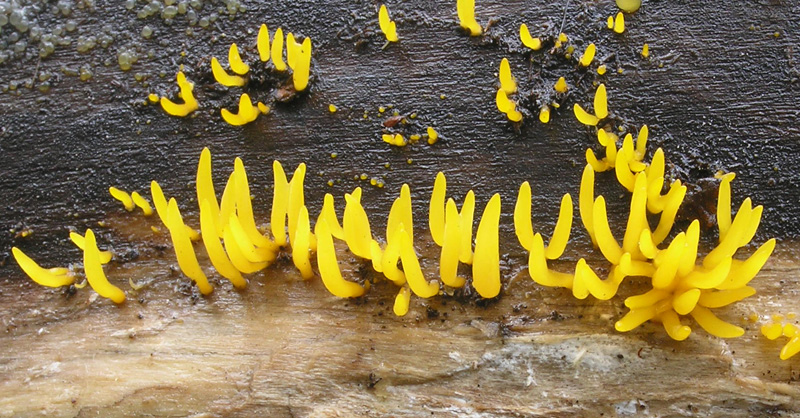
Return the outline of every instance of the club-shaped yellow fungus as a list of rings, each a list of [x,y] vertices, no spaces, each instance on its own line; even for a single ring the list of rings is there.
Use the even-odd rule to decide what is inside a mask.
[[[109,191],[112,197],[122,203],[127,211],[134,211],[135,205],[130,195],[126,192],[115,187],[110,187]]]
[[[550,110],[549,106],[545,105],[540,109],[539,118],[540,122],[547,124],[550,120]]]
[[[239,271],[231,262],[226,253],[220,241],[217,224],[219,223],[218,216],[218,210],[215,212],[209,200],[203,199],[200,208],[200,213],[201,233],[205,248],[211,263],[218,273],[230,281],[235,287],[240,289],[245,288],[247,283]]]
[[[135,191],[131,193],[131,198],[134,204],[138,207],[143,211],[144,216],[150,216],[154,213],[152,207],[148,201],[137,192]]]
[[[314,275],[311,266],[309,255],[311,234],[309,217],[307,208],[304,206],[300,209],[300,213],[297,224],[294,241],[292,243],[292,259],[294,264],[300,271],[303,279],[311,279]]]
[[[515,93],[517,90],[517,85],[514,77],[511,72],[509,63],[507,58],[503,58],[500,63],[499,72],[500,87],[507,95]]]
[[[555,43],[554,47],[557,49],[562,47],[562,46],[568,42],[568,38],[566,34],[562,32],[558,36],[555,42]]]
[[[380,7],[378,16],[379,24],[381,30],[384,34],[388,42],[397,42],[398,38],[396,30],[396,26],[395,22],[391,20],[386,5],[382,4]]]
[[[439,247],[443,246],[446,215],[445,211],[446,179],[443,173],[439,172],[436,176],[430,201],[429,208],[429,229],[433,240]]]
[[[35,282],[40,285],[48,287],[56,287],[67,286],[73,284],[75,280],[73,275],[67,268],[59,268],[47,269],[40,266],[33,260],[16,247],[12,247],[12,253],[17,263],[24,272]]]
[[[280,247],[272,242],[257,229],[253,212],[251,200],[251,195],[247,175],[242,160],[237,157],[234,162],[235,190],[235,205],[237,214],[248,238],[255,245],[262,248],[268,252],[275,252]],[[299,202],[303,203],[302,198]]]
[[[598,66],[597,71],[598,75],[603,75],[607,72],[607,68],[605,64],[601,64],[603,65]]]
[[[160,186],[156,181],[151,181],[151,194],[156,211],[163,225],[169,227],[167,213],[168,215],[168,206],[167,201]],[[188,235],[191,241],[196,241],[200,239],[200,234],[196,231],[187,225],[185,227],[187,235]]]
[[[557,81],[554,86],[554,90],[559,93],[566,93],[568,89],[568,87],[565,79],[562,75]]]
[[[269,33],[268,28],[266,24],[261,24],[257,37],[257,48],[259,55],[260,61],[265,63],[269,61],[270,57],[270,44]]]
[[[524,182],[520,188],[514,210],[514,220],[515,232],[520,243],[526,250],[531,251],[534,244],[534,232],[531,220],[531,211],[532,203],[530,183]],[[562,199],[559,216],[551,238],[550,243],[545,251],[545,257],[552,260],[560,257],[565,249],[568,241],[573,219],[573,206],[570,194],[565,194]]]
[[[273,175],[274,179],[273,188],[273,197],[270,220],[271,231],[273,235],[275,243],[280,246],[287,245],[286,220],[288,210],[289,190],[289,185],[283,168],[279,161],[275,160],[273,163]]]
[[[261,113],[258,108],[254,106],[248,94],[244,93],[240,97],[238,109],[238,113],[235,114],[224,108],[221,109],[221,117],[229,124],[235,126],[240,126],[254,121],[259,115]]]
[[[338,110],[337,106],[336,106],[333,104],[329,104],[328,107],[329,112],[332,113],[336,113]]]
[[[400,196],[394,201],[390,210],[387,222],[386,236],[389,237],[393,235],[396,230],[399,230],[401,224],[402,226],[413,242],[414,235],[413,232],[413,218],[412,205],[409,186],[406,183],[401,186]]]
[[[526,24],[521,24],[520,29],[520,38],[523,45],[535,51],[541,49],[542,43],[540,39],[532,37]]]
[[[327,222],[323,219],[318,219],[315,228],[315,234],[318,240],[317,249],[317,263],[320,276],[327,290],[337,297],[348,298],[358,297],[364,294],[366,289],[360,285],[343,279],[337,258],[332,235]]]
[[[614,22],[613,31],[618,34],[622,34],[623,33],[625,29],[625,25],[624,16],[622,12],[618,12],[616,16],[615,17]]]
[[[496,105],[499,111],[506,114],[515,110],[515,106],[514,102],[509,99],[505,91],[502,88],[497,90],[496,97]]]
[[[95,235],[91,229],[86,229],[83,256],[84,268],[87,280],[92,289],[101,296],[109,299],[118,304],[124,302],[126,298],[125,293],[117,287],[109,283],[102,268],[100,251],[97,246]]]
[[[483,30],[482,28],[475,18],[475,0],[457,0],[457,13],[460,26],[469,32],[471,36],[477,36],[481,35]]]
[[[340,240],[344,240],[344,232],[340,224],[334,208],[334,197],[330,194],[326,193],[324,200],[323,206],[320,212],[319,219],[324,220],[328,223],[328,228],[331,235]]]
[[[357,256],[366,259],[371,259],[371,246],[372,236],[367,215],[359,199],[356,198],[356,193],[360,196],[361,188],[356,188],[352,194],[345,194],[345,198],[346,204],[343,219],[343,228],[346,242],[351,251]]]
[[[176,76],[178,85],[180,90],[180,97],[184,100],[183,104],[174,103],[169,99],[161,96],[160,103],[164,111],[173,116],[185,117],[199,107],[198,101],[194,98],[193,93],[194,84],[188,81],[182,71],[179,71]]]
[[[607,28],[613,30],[614,26],[614,18],[613,16],[609,16],[607,19]]]
[[[599,121],[598,117],[585,111],[579,104],[575,103],[573,107],[574,112],[577,119],[580,123],[589,126],[596,126]]]
[[[499,222],[501,210],[500,194],[495,194],[486,205],[479,224],[475,239],[475,253],[473,263],[473,287],[483,298],[492,298],[498,295],[501,289],[499,258]]]
[[[236,43],[231,43],[228,54],[229,64],[231,68],[236,74],[243,75],[247,74],[249,71],[249,66],[242,60]]]
[[[286,36],[286,61],[290,69],[294,70],[300,53],[301,44],[296,41],[292,32],[288,32]]]
[[[293,81],[293,85],[296,91],[303,91],[307,87],[310,75],[310,70],[312,47],[311,39],[307,36],[299,48],[297,59],[292,76]]]
[[[641,0],[616,0],[616,4],[618,8],[627,13],[632,13],[637,11],[641,6]]]
[[[412,239],[401,224],[399,228],[400,244],[400,254],[405,275],[409,285],[414,294],[423,298],[429,298],[439,293],[439,285],[438,281],[427,282],[424,277],[414,248]]]
[[[594,108],[595,114],[599,119],[603,119],[608,116],[608,112],[607,97],[606,88],[604,84],[600,84],[597,89],[594,98]]]
[[[288,199],[287,214],[289,237],[290,244],[294,242],[296,229],[300,216],[301,208],[305,206],[304,187],[304,181],[306,173],[306,165],[302,162],[296,169],[288,186]]]
[[[642,48],[641,54],[644,59],[645,57],[645,59],[649,57],[649,45],[646,43],[645,43]]]
[[[584,67],[588,67],[592,62],[595,56],[596,51],[596,47],[594,43],[590,43],[585,50],[579,61],[580,66]]]
[[[276,70],[281,71],[286,71],[287,67],[286,63],[283,57],[283,48],[284,41],[282,28],[278,28],[274,34],[271,47],[271,58]]]
[[[70,239],[80,250],[85,251],[85,238],[78,233],[73,231],[71,231],[69,235]],[[105,264],[109,263],[112,258],[113,254],[109,251],[100,251],[100,263]]]
[[[211,62],[212,73],[216,81],[220,84],[227,87],[237,87],[244,86],[246,80],[242,77],[237,75],[232,75],[228,74],[224,68],[220,64],[216,57],[212,57]]]
[[[426,130],[426,132],[428,136],[428,144],[431,145],[435,144],[438,140],[439,136],[437,131],[432,127],[428,126]]]
[[[460,216],[454,200],[452,198],[447,201],[445,210],[444,241],[441,247],[440,262],[440,277],[445,285],[455,288],[463,287],[465,283],[465,279],[458,276],[459,255],[461,244],[461,233],[460,229],[461,225]]]
[[[395,315],[401,317],[407,314],[409,309],[411,292],[409,286],[406,285],[402,286],[395,299],[393,306],[393,311]]]
[[[229,221],[226,224],[223,235],[223,242],[226,251],[232,264],[242,273],[249,274],[257,272],[267,267],[268,261],[254,262],[250,261],[245,253],[247,252],[251,257],[256,256],[254,247],[247,248],[243,248],[239,245],[252,245],[247,242],[246,235],[240,235],[238,241],[234,231],[236,221],[230,222],[237,217],[232,214]]]
[[[212,175],[211,154],[208,148],[204,147],[200,156],[196,176],[196,192],[197,200],[200,204],[200,208],[202,213],[203,202],[207,202],[208,206],[206,211],[213,222],[209,225],[214,226],[214,236],[221,238],[224,226],[220,219],[219,215],[220,211],[214,187]],[[203,239],[207,233],[203,230]]]
[[[209,283],[198,262],[190,239],[186,232],[186,228],[174,197],[169,200],[167,211],[167,227],[170,233],[177,260],[182,272],[196,283],[200,291],[203,295],[207,295],[211,293],[213,288]],[[88,245],[88,234],[87,236],[87,247]]]

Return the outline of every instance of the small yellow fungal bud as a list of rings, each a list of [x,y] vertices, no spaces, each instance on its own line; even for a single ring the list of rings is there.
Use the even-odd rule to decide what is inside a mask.
[[[641,6],[641,0],[616,0],[616,4],[618,8],[627,13],[632,13],[637,11]]]
[[[110,193],[113,198],[123,203],[124,206],[127,211],[133,211],[135,205],[130,195],[126,192],[122,190],[118,189],[114,187],[110,187],[109,190]]]
[[[396,26],[395,22],[391,20],[386,5],[382,4],[379,10],[379,25],[381,30],[384,34],[388,42],[398,42],[398,37],[396,31]]]
[[[613,31],[618,34],[622,34],[623,33],[625,29],[625,25],[624,16],[622,12],[620,12],[615,16]]]
[[[398,293],[395,300],[393,307],[393,311],[395,315],[401,317],[407,314],[409,309],[411,292],[409,286],[403,286]]]
[[[564,32],[560,33],[558,37],[558,41],[564,43],[568,42],[568,37]]]
[[[477,36],[481,35],[483,30],[479,23],[475,20],[475,0],[457,0],[457,13],[460,25],[463,29],[468,30],[471,36]]]
[[[644,58],[648,58],[649,56],[649,46],[646,42],[643,46],[641,53],[642,57]]]
[[[258,102],[257,107],[258,111],[262,114],[267,114],[271,111],[270,107],[261,102]]]
[[[164,111],[173,116],[185,117],[199,107],[199,105],[192,92],[194,87],[193,83],[187,81],[183,72],[179,71],[176,77],[180,92],[180,97],[184,99],[184,104],[177,104],[165,97],[161,97],[160,103]]]
[[[782,336],[783,330],[782,324],[778,323],[769,323],[764,325],[760,328],[761,332],[766,338],[770,340],[774,340]]]
[[[153,93],[152,93],[148,95],[148,98],[149,102],[154,103],[158,102],[159,100],[159,96]]]
[[[224,86],[231,87],[237,87],[245,85],[245,78],[235,75],[231,75],[226,72],[219,62],[216,57],[212,57],[211,62],[212,73],[216,81]]]
[[[533,50],[538,50],[542,48],[542,43],[540,39],[532,37],[526,24],[521,24],[520,29],[520,38],[523,45]]]
[[[549,106],[545,106],[540,109],[539,118],[539,119],[542,123],[546,124],[549,122],[550,118],[550,110]]]
[[[278,28],[274,34],[271,49],[271,58],[275,67],[276,71],[286,71],[287,67],[286,63],[283,58],[283,44],[284,44],[282,28]]]
[[[510,121],[517,123],[522,121],[523,116],[521,112],[514,110],[513,111],[508,113],[507,116]]]
[[[566,93],[568,89],[568,87],[566,81],[564,77],[560,77],[557,81],[554,86],[555,91],[559,93]]]
[[[499,71],[499,77],[501,88],[507,95],[515,93],[517,91],[517,87],[516,82],[511,72],[509,63],[507,58],[503,58],[501,61]]]
[[[268,29],[266,24],[262,24],[259,30],[257,37],[257,47],[259,54],[260,61],[265,62],[269,61],[270,57],[270,42]]]
[[[603,75],[607,72],[607,68],[605,64],[598,66],[597,71],[598,75]]]
[[[33,260],[16,247],[12,247],[12,253],[16,261],[23,271],[35,282],[40,285],[50,287],[56,287],[67,286],[74,283],[74,277],[67,269],[54,271],[51,269],[46,269],[41,267]]]
[[[245,63],[242,60],[236,43],[232,43],[230,47],[228,56],[229,64],[232,70],[239,75],[243,75],[247,74],[249,70],[249,66]]]
[[[430,125],[427,129],[428,140],[428,144],[432,145],[436,143],[438,140],[438,134],[436,130],[432,127]]]
[[[137,192],[134,191],[131,195],[132,200],[135,205],[142,209],[144,216],[150,216],[154,213],[152,207],[149,202]]]
[[[596,51],[596,47],[594,43],[592,43],[587,46],[579,62],[580,65],[584,67],[588,67],[592,62],[594,58]]]
[[[614,26],[614,18],[613,16],[609,16],[607,19],[607,28],[613,30]]]
[[[328,109],[330,113],[334,113],[337,112],[338,108],[333,104],[329,104]]]

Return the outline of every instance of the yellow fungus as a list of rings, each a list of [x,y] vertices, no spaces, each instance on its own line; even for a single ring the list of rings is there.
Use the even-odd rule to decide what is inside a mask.
[[[649,56],[649,46],[646,42],[643,46],[641,53],[642,57],[644,58],[648,58]]]
[[[356,283],[347,281],[343,279],[336,256],[336,252],[328,224],[324,219],[319,219],[315,228],[315,232],[318,241],[317,254],[317,261],[318,269],[324,285],[329,292],[338,297],[347,298],[358,297],[364,294],[365,288]]]
[[[737,261],[729,276],[717,287],[720,289],[736,289],[747,285],[761,269],[768,259],[774,250],[776,242],[774,238],[761,245],[746,261],[742,262]]]
[[[518,111],[514,110],[513,111],[508,113],[507,116],[509,120],[516,123],[521,121],[523,117],[522,113]]]
[[[167,228],[169,229],[173,245],[180,268],[183,273],[197,284],[198,288],[203,295],[207,295],[211,293],[213,288],[208,282],[207,278],[200,267],[190,240],[188,235],[175,199],[171,198],[169,201],[167,211]],[[88,234],[87,236],[87,247],[88,245]]]
[[[595,56],[596,51],[596,47],[594,43],[590,43],[585,50],[579,61],[580,66],[587,67],[591,64]]]
[[[393,235],[396,230],[402,225],[404,229],[413,242],[414,235],[413,232],[413,219],[412,204],[410,194],[410,189],[407,184],[403,184],[401,188],[400,195],[394,202],[390,210],[387,226],[386,236],[388,237]]]
[[[306,206],[301,207],[295,234],[295,238],[292,244],[292,259],[294,264],[300,271],[303,279],[311,279],[314,275],[309,258],[310,244],[310,225],[308,212]]]
[[[590,294],[599,300],[608,300],[616,294],[623,277],[622,275],[616,273],[616,269],[613,269],[606,280],[601,280],[592,269],[588,265],[582,257],[576,265],[575,274],[575,283],[573,289],[573,294],[576,298],[585,299]],[[580,283],[581,288],[577,287]]]
[[[429,206],[429,228],[431,233],[431,237],[438,246],[443,246],[446,215],[445,211],[446,179],[443,173],[438,172],[435,180]]]
[[[395,299],[393,307],[393,311],[395,315],[401,317],[407,314],[409,309],[411,292],[409,286],[402,286]]]
[[[670,337],[677,341],[683,341],[690,335],[691,329],[687,326],[681,324],[678,315],[671,311],[665,311],[660,313],[658,317],[661,321],[666,331]]]
[[[300,53],[301,44],[296,41],[293,33],[289,32],[286,35],[286,61],[290,69],[295,70],[295,69]]]
[[[657,313],[655,307],[651,306],[635,309],[631,309],[625,316],[615,323],[615,329],[620,332],[626,332],[634,329],[645,322],[655,317]]]
[[[520,187],[513,215],[515,233],[522,247],[528,251],[531,251],[533,245],[534,233],[531,219],[532,197],[530,185],[526,180]]]
[[[663,253],[663,260],[658,266],[652,277],[652,284],[655,289],[665,289],[671,286],[675,280],[682,253],[684,249],[686,238],[685,233],[681,232],[672,241],[668,247]]]
[[[212,57],[211,62],[212,73],[216,81],[220,84],[227,87],[239,87],[245,85],[245,79],[237,75],[232,75],[228,74],[218,61],[216,57]]]
[[[597,89],[594,98],[594,112],[598,119],[605,119],[608,115],[607,97],[606,88],[604,84],[600,84]]]
[[[475,240],[475,252],[473,264],[473,287],[483,298],[492,298],[498,295],[501,287],[499,265],[499,221],[501,210],[500,194],[495,194],[486,205],[479,224]]]
[[[306,89],[309,81],[312,50],[311,38],[306,37],[300,47],[299,54],[297,58],[296,67],[292,75],[293,85],[296,91],[302,91]]]
[[[137,192],[135,191],[131,193],[131,198],[134,204],[141,209],[142,209],[144,216],[150,216],[154,213],[152,207],[148,201]]]
[[[778,323],[769,323],[764,325],[760,328],[761,332],[764,336],[770,340],[774,340],[782,336],[783,332],[783,328],[782,324]]]
[[[180,91],[180,95],[185,102],[182,104],[175,103],[165,97],[161,97],[160,103],[164,111],[173,116],[184,117],[200,107],[193,95],[193,83],[187,81],[183,72],[179,71],[176,76]]]
[[[214,188],[211,167],[211,154],[208,148],[205,146],[200,155],[196,176],[196,189],[197,201],[199,202],[202,213],[202,205],[204,201],[208,202],[208,212],[213,222],[216,237],[222,237],[222,222],[220,222],[219,214],[220,210],[216,195]]]
[[[483,30],[479,23],[475,20],[475,0],[457,0],[457,13],[460,26],[469,32],[471,36],[477,36],[481,35]]]
[[[459,258],[462,263],[468,264],[472,264],[473,259],[472,240],[472,233],[475,203],[475,197],[473,192],[471,189],[465,197],[460,213],[460,218],[461,248],[459,252]]]
[[[573,219],[573,214],[574,210],[572,200],[570,194],[565,194],[562,198],[559,215],[551,238],[545,251],[545,255],[547,259],[554,260],[560,257],[565,249],[568,242]]]
[[[800,350],[800,336],[795,335],[783,348],[780,353],[780,358],[783,360],[787,360],[797,354]]]
[[[627,13],[632,13],[637,11],[641,6],[641,0],[616,0],[616,4],[618,8]]]
[[[594,202],[594,172],[591,165],[587,164],[584,168],[581,181],[579,195],[579,211],[583,225],[590,237],[593,244],[596,246],[597,244],[596,238],[594,232],[593,212]]]
[[[613,29],[614,27],[614,18],[613,16],[609,16],[607,19],[607,28],[609,29]]]
[[[647,179],[645,173],[640,173],[636,175],[635,182],[626,229],[623,239],[623,251],[630,253],[635,254],[640,246],[640,238],[643,230],[649,227],[647,221],[646,211],[647,189]]]
[[[114,187],[110,187],[109,191],[112,197],[122,202],[126,210],[130,212],[136,207],[130,195],[126,192],[122,190],[118,189]]]
[[[289,238],[290,243],[294,244],[295,234],[300,214],[301,208],[305,206],[304,190],[303,185],[306,173],[306,167],[305,163],[300,163],[296,169],[289,184],[288,190],[288,198],[287,215]]]
[[[270,58],[270,42],[268,29],[266,24],[261,24],[257,37],[257,48],[259,56],[261,62],[268,62]]]
[[[737,289],[715,291],[711,292],[704,292],[700,297],[698,304],[701,306],[708,308],[720,308],[754,295],[756,294],[756,290],[754,288],[747,286],[736,288]]]
[[[510,112],[514,111],[515,106],[514,102],[509,99],[506,93],[503,89],[499,89],[496,94],[496,104],[499,111],[506,114]]]
[[[533,50],[538,50],[542,48],[542,43],[540,39],[532,37],[526,24],[521,24],[520,29],[520,38],[523,45]]]
[[[605,64],[598,66],[597,71],[598,75],[603,75],[607,72],[607,68]]]
[[[379,10],[379,26],[381,30],[384,34],[388,42],[398,42],[398,37],[396,31],[396,26],[395,22],[391,20],[386,5],[382,4]]]
[[[397,265],[400,260],[400,248],[401,242],[400,228],[399,228],[393,232],[393,235],[387,236],[387,244],[382,255],[381,262],[382,264],[381,269],[384,275],[396,285],[401,286],[406,283],[406,277],[402,270],[398,269]]]
[[[555,91],[559,93],[563,93],[567,92],[568,88],[565,78],[562,75],[557,81],[554,86]]]
[[[249,70],[249,66],[245,63],[242,60],[236,43],[232,43],[229,49],[228,60],[229,58],[229,64],[232,70],[239,75],[243,75],[247,74]]]
[[[234,228],[230,226],[230,220],[224,230],[223,237],[224,246],[229,259],[236,269],[245,274],[250,274],[262,270],[267,267],[268,262],[253,262],[249,260],[245,254],[246,249],[240,248],[240,243],[246,243],[245,240],[237,240],[234,234]],[[235,219],[236,215],[231,215],[231,219]]]
[[[595,236],[599,248],[607,260],[613,264],[618,264],[623,252],[613,235],[610,229],[607,216],[605,200],[603,196],[599,196],[594,203],[593,208],[592,222]]]
[[[429,126],[427,129],[428,140],[427,141],[429,145],[433,145],[437,142],[439,137],[437,131],[434,130],[434,128]]]
[[[332,195],[326,193],[323,203],[323,206],[318,219],[327,221],[330,233],[335,237],[344,241],[344,232],[338,220],[334,206],[334,199]]]
[[[225,108],[221,109],[221,117],[229,124],[235,126],[240,126],[254,121],[260,113],[259,109],[254,106],[248,94],[245,93],[240,96],[238,113],[234,114]]]
[[[457,275],[461,242],[460,223],[460,216],[454,200],[449,198],[446,205],[446,218],[444,228],[444,240],[441,251],[440,258],[440,276],[443,283],[451,287],[458,288],[462,287],[465,283],[465,279]]]
[[[247,235],[249,240],[266,251],[274,252],[278,250],[279,246],[274,244],[257,229],[253,213],[251,199],[250,190],[247,175],[242,160],[237,157],[234,162],[235,189],[235,203],[237,214],[240,220],[244,230]]]
[[[84,268],[87,280],[89,284],[100,296],[111,299],[115,303],[119,304],[125,301],[126,297],[123,291],[109,282],[105,275],[102,268],[100,251],[97,246],[95,235],[91,229],[87,229],[85,236],[85,247],[83,256]]]
[[[579,122],[585,125],[590,126],[596,126],[599,121],[598,117],[587,112],[578,104],[576,102],[573,107],[575,116]]]
[[[159,101],[159,96],[153,93],[152,93],[148,95],[148,101],[152,103],[155,103]]]
[[[618,12],[614,20],[614,22],[613,31],[618,34],[622,34],[623,33],[625,29],[625,25],[624,16],[622,12]]]
[[[405,275],[409,285],[414,294],[423,298],[429,298],[439,293],[439,285],[437,281],[427,282],[424,277],[414,248],[412,239],[401,224],[399,229],[400,245],[400,255]]]
[[[550,109],[548,106],[544,106],[540,109],[539,118],[540,122],[546,124],[549,122],[550,118]]]
[[[213,204],[216,204],[216,198],[212,204],[208,199],[203,199],[200,208],[201,235],[209,258],[212,264],[219,274],[231,281],[234,287],[241,289],[245,287],[247,283],[239,271],[231,262],[227,255],[220,241],[217,224],[219,223],[218,216],[218,210],[213,210]]]
[[[359,200],[349,193],[345,195],[346,204],[343,219],[343,228],[346,242],[351,251],[357,256],[366,259],[370,259],[372,254],[370,248],[372,237],[368,219],[366,213]],[[360,188],[356,188],[360,192]]]
[[[278,28],[274,34],[271,49],[271,58],[274,66],[277,71],[286,71],[287,67],[286,63],[283,58],[283,45],[284,41],[282,28]]]
[[[733,179],[735,179],[735,173],[729,173],[723,176],[722,175],[718,191],[718,195],[717,210],[716,214],[719,231],[719,238],[720,242],[724,239],[731,225],[731,193],[730,184]]]
[[[17,263],[24,272],[35,282],[40,285],[50,287],[58,287],[70,285],[74,283],[74,276],[66,269],[47,269],[40,266],[33,260],[16,247],[12,247],[12,253]]]
[[[338,108],[333,104],[329,104],[328,109],[330,113],[334,113],[337,112]]]
[[[558,39],[561,43],[565,43],[568,42],[568,36],[564,33],[563,32],[559,34]]]
[[[701,294],[701,291],[698,289],[690,289],[683,293],[674,297],[672,301],[672,305],[675,312],[680,315],[686,315],[690,313],[696,307]]]
[[[71,231],[69,235],[70,239],[80,250],[85,251],[85,238],[78,233],[73,231]],[[108,264],[114,255],[109,251],[100,251],[100,255],[99,259],[101,264]]]
[[[516,81],[511,72],[509,63],[507,58],[502,58],[499,69],[499,77],[501,88],[507,95],[515,93],[517,89]]]
[[[700,326],[707,332],[712,335],[722,338],[733,338],[738,337],[744,334],[744,330],[737,326],[728,323],[721,320],[709,310],[701,306],[696,306],[691,315]]]

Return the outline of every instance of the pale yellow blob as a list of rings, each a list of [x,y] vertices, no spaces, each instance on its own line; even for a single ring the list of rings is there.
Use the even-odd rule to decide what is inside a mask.
[[[95,235],[91,229],[87,229],[85,236],[85,247],[83,257],[84,268],[87,280],[89,284],[100,296],[111,299],[115,303],[119,304],[125,301],[126,297],[123,291],[109,282],[105,275],[100,260],[100,252],[97,246]]]
[[[641,0],[616,0],[616,4],[618,8],[627,13],[632,13],[637,11],[641,6]]]
[[[12,247],[12,253],[17,263],[26,274],[35,282],[40,285],[48,287],[58,287],[70,285],[74,283],[74,276],[66,269],[47,269],[40,266],[33,260],[16,247]],[[101,263],[98,260],[98,265]]]

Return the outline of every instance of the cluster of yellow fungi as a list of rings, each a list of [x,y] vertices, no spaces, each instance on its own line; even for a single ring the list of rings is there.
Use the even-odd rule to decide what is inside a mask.
[[[612,30],[618,34],[622,34],[625,29],[625,21],[623,12],[618,12],[615,17],[609,16],[607,19],[607,28]]]
[[[768,340],[775,340],[782,336],[789,339],[780,351],[780,359],[787,360],[800,352],[800,329],[798,326],[785,321],[797,318],[795,313],[790,313],[785,316],[779,314],[773,315],[770,321],[761,327],[761,332]]]
[[[508,97],[517,92],[517,86],[516,81],[511,72],[509,63],[507,58],[502,58],[499,69],[499,79],[500,85],[496,95],[496,105],[499,111],[505,114],[510,121],[515,122],[521,122],[523,115],[517,109],[517,103]]]
[[[388,42],[397,42],[399,39],[397,35],[396,27],[396,23],[392,20],[390,18],[386,4],[381,4],[379,11],[379,26],[381,30],[384,34]]]
[[[284,61],[284,37],[282,28],[278,28],[273,35],[271,46],[269,32],[266,25],[262,24],[258,32],[256,44],[260,62],[266,63],[271,60],[276,71],[283,72],[292,69],[292,83],[296,92],[306,90],[309,81],[312,50],[312,40],[307,37],[299,43],[291,32],[287,34],[285,45],[286,57]],[[214,79],[220,84],[227,87],[243,87],[247,82],[247,75],[251,68],[243,59],[236,43],[231,43],[228,52],[228,64],[232,74],[227,71],[216,57],[212,57],[210,65]],[[268,106],[260,102],[254,103],[246,92],[240,95],[237,113],[224,108],[220,112],[224,121],[231,125],[238,126],[253,122],[260,114],[267,114],[270,110]],[[193,84],[187,81],[182,71],[177,74],[177,80],[180,90],[180,97],[184,99],[184,104],[176,104],[164,96],[159,100],[165,112],[174,116],[185,117],[198,108],[198,103],[192,94]],[[150,94],[150,101],[157,102],[157,96]]]

